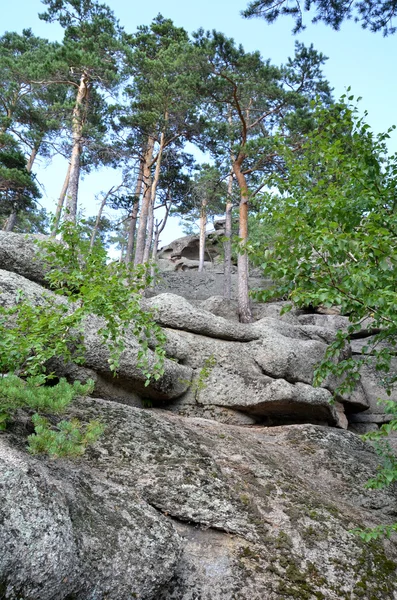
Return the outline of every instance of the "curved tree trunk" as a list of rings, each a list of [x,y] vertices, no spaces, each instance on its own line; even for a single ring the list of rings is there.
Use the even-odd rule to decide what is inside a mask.
[[[99,228],[101,217],[107,201],[110,195],[116,192],[122,185],[121,183],[116,189],[113,185],[108,192],[104,196],[100,205],[94,226],[92,232],[90,240],[90,244],[89,248],[91,252],[94,245],[96,236]]]
[[[165,136],[163,131],[160,138],[159,152],[158,151],[154,176],[151,188],[151,194],[148,218],[148,228],[143,259],[143,263],[149,262],[150,252],[151,247],[152,243],[153,234],[154,218],[154,208],[157,189],[158,184],[160,177],[160,173],[162,157],[163,152],[164,148]]]
[[[10,232],[12,232],[15,226],[17,218],[17,211],[15,207],[7,219],[3,227],[3,231]]]
[[[86,102],[88,94],[88,84],[89,78],[88,73],[84,72],[81,76],[72,118],[72,150],[70,164],[70,175],[68,191],[65,210],[65,219],[72,222],[76,222],[78,199],[78,191],[80,175],[80,161],[82,149],[82,137],[84,118],[84,105]]]
[[[149,136],[146,150],[144,158],[143,173],[143,184],[144,190],[141,209],[139,219],[139,223],[136,242],[136,246],[134,264],[142,264],[143,260],[146,237],[146,231],[151,199],[151,165],[153,156],[154,144],[154,137]]]
[[[41,143],[41,139],[33,148],[30,155],[26,166],[26,169],[30,174],[35,160],[37,156],[38,152]]]
[[[51,231],[51,236],[54,237],[56,236],[60,221],[63,207],[65,199],[69,184],[71,166],[69,164],[68,168],[63,185],[58,201]]]
[[[233,174],[231,173],[228,180],[228,196],[226,204],[225,217],[225,236],[226,240],[224,243],[224,280],[223,295],[225,299],[231,299],[231,258],[232,254],[231,249],[232,225],[232,206],[233,208],[232,200]]]
[[[238,259],[238,302],[239,318],[240,322],[247,323],[252,322],[252,316],[249,298],[249,281],[248,283],[249,273],[248,256],[244,247],[248,240],[248,200],[249,194],[246,179],[241,169],[241,163],[244,158],[240,157],[233,163],[233,168],[240,190],[239,221],[239,235],[241,247],[239,248]]]
[[[155,232],[152,250],[151,257],[151,263],[150,274],[153,279],[152,286],[154,286],[155,268],[155,263],[157,255],[159,240],[161,234],[165,227],[168,218],[171,205],[171,201],[170,203],[165,205],[165,209],[166,211],[164,217],[158,222],[156,219],[155,228]]]
[[[143,182],[143,161],[141,160],[140,162],[138,175],[135,192],[135,199],[131,214],[128,231],[128,237],[126,253],[125,258],[125,262],[128,263],[132,262],[136,228],[137,221],[139,208],[140,198]]]

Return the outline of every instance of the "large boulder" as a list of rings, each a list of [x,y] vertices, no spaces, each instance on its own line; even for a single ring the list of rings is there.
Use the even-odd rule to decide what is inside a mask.
[[[138,342],[131,332],[125,338],[125,348],[120,358],[120,365],[116,379],[109,363],[110,354],[97,331],[104,325],[98,317],[91,315],[84,321],[84,341],[86,348],[85,363],[84,367],[71,364],[65,364],[59,357],[52,359],[49,368],[59,376],[64,376],[71,380],[86,380],[91,377],[96,383],[96,395],[133,404],[141,403],[142,399],[170,400],[178,397],[188,389],[192,376],[192,369],[167,358],[164,362],[164,374],[157,380],[153,380],[146,386],[146,375],[138,365],[139,361],[138,354],[140,347]],[[36,304],[48,300],[56,303],[67,302],[66,298],[44,289],[39,285],[19,275],[5,271],[0,271],[0,305],[7,307],[13,306],[21,293],[29,300]],[[149,349],[147,356],[149,369],[153,367],[155,360],[154,352]]]
[[[210,420],[182,418],[160,410],[142,410],[103,401],[87,399],[76,403],[69,415],[85,419],[101,418],[107,428],[101,439],[79,461],[37,459],[26,453],[21,433],[3,434],[0,443],[0,596],[5,600],[106,600],[231,600],[280,600],[288,598],[334,600],[393,599],[397,598],[397,546],[394,539],[364,543],[351,529],[390,523],[395,519],[395,489],[367,490],[363,484],[377,473],[378,459],[370,447],[351,432],[313,425],[297,425],[268,428],[227,426]]]
[[[326,352],[327,344],[334,339],[335,331],[316,325],[293,324],[276,318],[266,317],[252,324],[240,324],[206,311],[203,306],[195,307],[181,297],[171,294],[162,294],[146,301],[148,307],[155,311],[155,318],[167,331],[167,354],[194,370],[193,384],[186,393],[170,405],[170,409],[185,415],[207,416],[230,423],[232,411],[236,411],[236,423],[242,423],[241,414],[248,415],[258,422],[267,424],[309,422],[347,427],[347,421],[343,411],[344,406],[352,413],[365,410],[370,406],[360,386],[350,397],[340,398],[340,403],[332,403],[332,393],[338,381],[329,379],[321,389],[313,388],[313,377],[316,366]]]
[[[160,249],[158,253],[158,258],[164,260],[170,261],[174,266],[174,270],[182,270],[192,268],[198,269],[199,261],[199,235],[188,235],[174,241],[170,244]],[[206,235],[206,245],[204,255],[204,259],[207,264],[207,268],[211,268],[215,260],[219,258],[221,250],[221,245],[219,241],[220,235],[218,232],[208,232]]]
[[[0,446],[0,595],[2,599],[49,600],[68,598],[104,598],[118,600],[134,598],[155,598],[168,582],[176,566],[180,552],[180,540],[171,523],[141,498],[131,495],[120,485],[67,461],[47,466],[4,442]]]
[[[347,397],[338,398],[339,403],[331,404],[331,396],[338,382],[332,378],[324,382],[322,389],[313,388],[313,372],[339,327],[346,327],[347,319],[339,315],[309,314],[297,309],[283,315],[284,302],[255,306],[257,321],[251,324],[241,324],[236,321],[235,304],[234,300],[223,303],[219,297],[213,297],[204,302],[195,301],[191,302],[176,294],[165,293],[142,300],[143,306],[155,311],[157,321],[167,332],[166,358],[164,376],[145,387],[145,377],[138,365],[139,346],[132,333],[126,337],[126,347],[121,359],[118,377],[114,378],[109,366],[109,354],[97,333],[102,324],[95,316],[86,319],[85,328],[87,352],[85,366],[66,365],[59,359],[52,360],[51,367],[58,376],[64,375],[71,379],[95,379],[95,396],[139,406],[146,402],[169,406],[170,410],[183,414],[209,417],[225,422],[274,424],[308,422],[346,427],[345,408],[352,422],[355,414],[369,409],[378,390],[373,377],[365,380],[365,390],[360,383],[354,393]],[[66,302],[64,298],[45,291],[40,285],[9,271],[0,271],[0,304],[12,306],[20,290],[35,303],[42,303],[44,293],[56,302]],[[154,354],[149,350],[149,367],[153,366]],[[15,268],[12,261],[6,264],[9,269]],[[208,369],[208,361],[216,363]]]
[[[46,268],[40,256],[40,250],[37,242],[47,240],[49,237],[42,235],[30,235],[0,231],[0,269],[13,272],[23,276],[30,280],[43,285],[46,283],[45,276],[46,272]]]

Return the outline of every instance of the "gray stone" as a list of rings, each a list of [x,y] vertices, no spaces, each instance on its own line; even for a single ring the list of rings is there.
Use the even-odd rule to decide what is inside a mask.
[[[48,236],[40,235],[31,235],[0,231],[0,269],[2,270],[14,272],[42,285],[46,283],[45,276],[46,270],[42,261],[39,256],[40,250],[37,244],[38,241],[43,241],[49,239]]]
[[[123,487],[62,460],[53,469],[2,442],[0,448],[0,547],[0,596],[6,600],[55,600],[72,597],[82,599],[95,598],[121,600],[133,598],[154,598],[169,580],[179,556],[180,546],[179,538],[170,522],[140,498],[130,497]]]
[[[377,424],[373,423],[349,423],[348,430],[353,432],[359,435],[363,435],[370,432],[377,431],[379,430],[379,426]]]
[[[48,368],[59,376],[64,376],[71,380],[86,380],[87,376],[93,378],[98,384],[97,394],[101,394],[110,399],[113,392],[117,395],[113,399],[136,404],[138,400],[137,396],[150,399],[164,400],[178,397],[189,387],[193,369],[166,358],[164,364],[164,373],[157,381],[152,380],[149,386],[145,386],[146,376],[138,366],[138,353],[140,348],[138,342],[131,333],[125,340],[125,349],[120,358],[120,365],[116,379],[109,365],[110,354],[97,331],[104,325],[97,316],[88,316],[84,323],[84,337],[86,349],[85,364],[83,368],[72,364],[65,364],[58,358],[53,358]],[[40,286],[19,275],[0,270],[0,302],[4,306],[9,307],[15,305],[17,295],[22,291],[26,298],[37,304],[44,301],[45,297],[55,302],[66,302],[66,298],[45,290]],[[151,369],[155,361],[154,353],[149,348],[148,355],[148,365]]]
[[[249,325],[237,323],[231,323],[222,317],[218,317],[209,312],[198,308],[194,308],[187,300],[180,296],[173,294],[165,293],[145,300],[143,306],[154,311],[156,321],[164,327],[189,331],[203,335],[220,339],[240,341],[248,341],[259,338]]]
[[[174,272],[169,272],[168,267],[166,272],[162,272],[156,281],[155,288],[149,292],[153,295],[165,293],[171,293],[180,295],[188,299],[199,300],[205,300],[210,297],[215,296],[222,296],[224,282],[223,265],[214,265],[212,269],[201,273],[189,270]],[[259,277],[250,277],[249,280],[250,289],[268,289],[272,284],[270,280]],[[237,276],[236,272],[232,272],[231,279],[232,299],[236,299],[237,295]]]
[[[356,413],[358,414],[353,414],[349,416],[349,421],[352,423],[373,423],[380,424],[387,423],[395,419],[395,415],[385,414],[361,413]]]
[[[295,425],[271,428],[230,426],[203,419],[184,418],[159,410],[141,410],[98,400],[77,401],[68,415],[86,419],[101,417],[106,427],[103,437],[78,461],[36,459],[14,447],[24,441],[8,433],[2,435],[0,503],[1,517],[0,589],[4,600],[93,600],[117,599],[166,600],[279,600],[288,598],[332,600],[370,598],[393,600],[397,597],[397,547],[395,539],[365,543],[350,531],[357,527],[370,527],[395,521],[395,495],[393,489],[367,490],[363,484],[377,473],[379,461],[369,445],[350,432],[313,425]]]
[[[391,392],[388,397],[385,386],[383,384],[382,379],[384,375],[375,369],[374,365],[368,364],[363,364],[360,370],[361,381],[371,412],[376,413],[384,413],[385,409],[382,400],[386,401],[389,400],[397,401],[397,385],[392,386]],[[397,360],[392,358],[390,374],[389,372],[388,375],[392,375],[397,373]]]
[[[4,270],[0,270],[0,305],[6,308],[10,308],[15,305],[17,298],[21,296],[20,291],[26,299],[35,303],[36,304],[43,304],[45,300],[45,297],[50,298],[55,302],[62,302],[61,297],[57,296],[51,292],[45,289],[40,285],[20,275]]]

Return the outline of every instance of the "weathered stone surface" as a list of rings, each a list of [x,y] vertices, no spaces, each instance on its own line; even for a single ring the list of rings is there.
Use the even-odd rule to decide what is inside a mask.
[[[211,338],[207,336],[180,330],[167,330],[167,354],[177,357],[180,362],[194,369],[193,386],[176,402],[171,405],[170,409],[181,414],[202,416],[204,406],[208,415],[216,407],[211,417],[230,423],[228,414],[223,414],[221,408],[246,413],[260,422],[268,424],[306,422],[328,424],[346,427],[346,420],[341,411],[342,407],[331,404],[332,394],[326,389],[312,388],[314,369],[326,351],[326,344],[318,339],[318,328],[300,326],[265,318],[256,324],[245,326],[255,332],[259,339],[248,342],[241,342]],[[351,412],[364,410],[369,406],[359,387],[357,392],[343,401]],[[216,319],[211,315],[206,325]],[[203,367],[206,371],[204,378],[202,374]],[[186,321],[186,330],[191,325]],[[206,318],[204,312],[200,318]],[[193,329],[198,329],[196,322]],[[312,334],[316,339],[309,339]]]
[[[356,414],[352,414],[349,419],[351,423],[369,423],[380,424],[387,423],[395,419],[393,415],[381,413],[376,414],[370,413],[360,413]]]
[[[47,466],[2,442],[0,446],[0,596],[5,600],[55,600],[72,597],[82,599],[95,598],[120,600],[134,598],[154,598],[168,581],[178,559],[180,543],[172,524],[140,498],[130,497],[124,487],[67,462]]]
[[[349,530],[395,520],[395,494],[391,488],[369,491],[363,483],[376,474],[378,462],[372,449],[351,432],[311,425],[296,425],[274,428],[229,426],[202,419],[182,418],[160,410],[142,410],[97,400],[78,402],[70,414],[85,418],[101,418],[106,426],[105,434],[80,461],[53,461],[33,458],[23,451],[21,438],[13,434],[2,435],[0,503],[1,520],[0,587],[4,600],[93,600],[117,599],[164,600],[283,600],[287,598],[322,600],[397,599],[397,546],[395,540],[379,540],[367,545]]]
[[[184,271],[173,272],[169,272],[169,265],[165,268],[163,259],[160,264],[161,269],[167,270],[168,272],[162,272],[156,282],[154,290],[151,290],[151,294],[174,293],[182,296],[188,299],[199,300],[205,300],[210,297],[215,296],[221,296],[223,293],[224,277],[223,272],[223,265],[216,265],[210,270],[200,273],[189,269]],[[273,285],[270,280],[259,277],[250,277],[249,282],[250,288],[265,289]],[[232,273],[231,279],[232,297],[235,300],[237,296],[237,273]]]
[[[98,334],[101,324],[97,318],[91,316],[85,323],[86,363],[84,367],[65,365],[55,358],[50,367],[60,376],[64,375],[71,379],[86,379],[88,375],[96,382],[95,395],[140,407],[143,401],[172,402],[171,409],[186,414],[206,416],[233,423],[252,422],[252,419],[270,424],[300,422],[325,423],[342,427],[346,425],[342,412],[329,403],[330,395],[336,384],[331,379],[324,383],[324,391],[312,388],[313,373],[316,365],[324,354],[328,343],[334,339],[335,329],[329,326],[329,320],[340,316],[318,315],[319,320],[312,324],[303,324],[298,320],[301,315],[298,310],[291,320],[275,318],[283,303],[271,305],[276,310],[252,324],[241,324],[208,311],[205,304],[194,306],[182,297],[172,294],[162,294],[143,301],[143,305],[155,310],[157,322],[168,329],[167,356],[164,375],[146,387],[144,375],[137,366],[139,346],[132,334],[126,341],[126,348],[121,358],[118,378],[114,379],[109,367],[109,355]],[[37,302],[42,300],[43,288],[18,275],[2,271],[0,275],[1,302],[12,306],[19,289],[24,290],[27,296]],[[360,386],[351,397],[342,400],[351,413],[368,409],[368,401]],[[201,374],[208,360],[215,360],[216,364],[202,382]],[[219,298],[214,298],[207,303],[217,313],[222,312],[222,303]],[[233,310],[233,302],[229,302],[224,310],[225,317]],[[47,292],[58,303],[66,300]],[[154,355],[149,351],[149,365],[153,365]]]
[[[42,241],[49,238],[43,235],[31,235],[0,231],[0,269],[13,272],[23,276],[30,280],[41,284],[45,284],[45,269],[43,264],[38,255],[38,250],[37,241]]]
[[[188,235],[173,241],[172,243],[160,249],[157,256],[161,259],[166,259],[172,262],[176,265],[182,266],[185,258],[189,261],[199,261],[199,235]],[[206,245],[204,257],[205,261],[211,266],[216,258],[220,255],[220,248],[219,240],[220,234],[217,232],[208,232],[206,235]]]
[[[155,311],[156,322],[165,327],[193,332],[206,336],[227,340],[244,341],[248,341],[259,338],[256,332],[248,325],[237,323],[232,323],[221,317],[217,317],[208,312],[198,308],[194,308],[187,300],[180,296],[173,294],[164,293],[149,299],[145,299],[144,306]]]
[[[44,302],[44,296],[50,297],[57,301],[62,301],[51,292],[45,289],[40,285],[18,274],[4,270],[0,270],[0,305],[5,308],[9,308],[15,305],[17,297],[19,296],[19,291],[22,291],[26,299],[39,304]]]
[[[98,332],[103,323],[96,316],[89,316],[84,322],[84,335],[86,350],[86,359],[84,367],[64,363],[58,359],[53,359],[49,367],[59,376],[65,376],[70,379],[86,380],[87,376],[92,378],[98,383],[96,394],[134,404],[141,401],[136,397],[163,400],[177,398],[188,388],[192,377],[192,369],[173,360],[165,359],[164,368],[164,374],[156,381],[152,380],[149,386],[145,386],[146,376],[138,366],[138,358],[139,344],[131,333],[125,341],[125,349],[120,358],[119,375],[116,380],[109,364],[110,355]],[[56,302],[66,302],[66,299],[49,291],[19,275],[0,270],[0,303],[7,307],[13,306],[20,291],[30,300],[36,303],[43,302],[44,295]],[[153,366],[155,360],[154,353],[149,349],[148,354],[148,362],[149,368]]]

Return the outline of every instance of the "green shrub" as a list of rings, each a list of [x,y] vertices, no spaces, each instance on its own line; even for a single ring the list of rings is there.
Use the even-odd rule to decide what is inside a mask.
[[[0,307],[0,373],[8,377],[0,377],[0,429],[5,429],[7,423],[19,408],[36,412],[32,419],[37,432],[29,438],[30,449],[35,452],[47,452],[53,456],[75,456],[82,453],[87,445],[99,436],[101,425],[95,421],[84,426],[76,421],[63,421],[56,426],[51,426],[45,415],[63,412],[76,396],[89,394],[92,389],[92,381],[84,385],[77,383],[70,385],[63,379],[54,387],[43,385],[55,376],[49,369],[50,359],[57,358],[66,363],[84,364],[85,350],[83,334],[85,321],[89,315],[98,316],[100,325],[98,332],[102,343],[109,351],[109,367],[116,377],[120,358],[125,346],[125,336],[132,335],[139,340],[138,364],[149,385],[151,379],[158,379],[163,373],[165,334],[155,322],[151,313],[141,309],[142,290],[149,284],[147,269],[143,264],[135,268],[121,263],[109,263],[105,249],[98,243],[91,251],[82,236],[82,227],[68,222],[61,226],[62,242],[51,240],[40,244],[43,259],[48,268],[48,282],[53,294],[44,294],[36,304],[18,292],[15,305],[8,309]],[[148,356],[149,345],[154,346],[154,363],[149,365]]]

